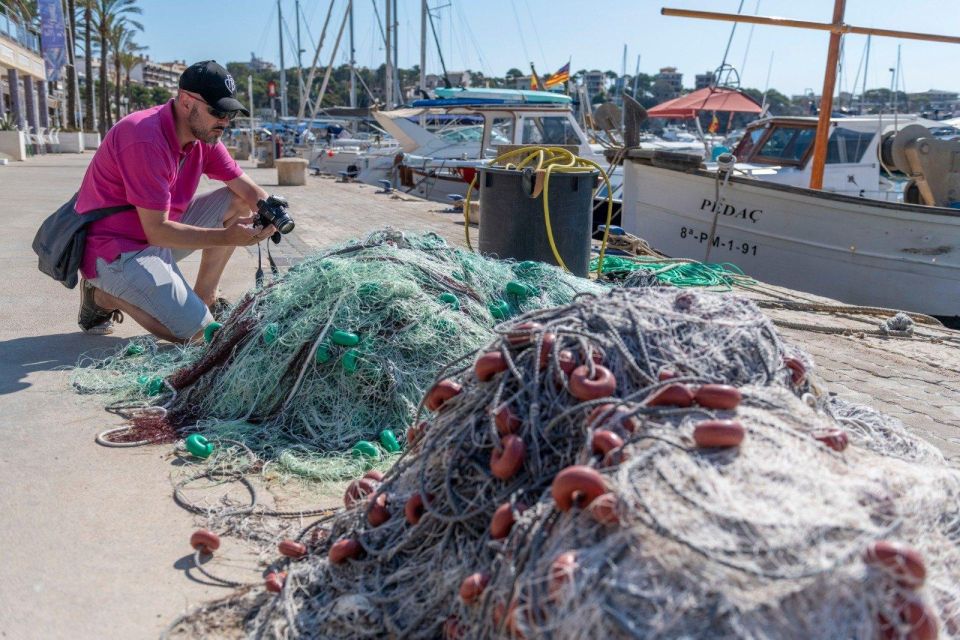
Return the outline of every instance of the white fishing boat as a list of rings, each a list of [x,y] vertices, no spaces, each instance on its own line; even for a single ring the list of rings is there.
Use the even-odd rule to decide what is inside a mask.
[[[891,116],[832,119],[822,189],[809,189],[813,140],[818,121],[813,118],[775,118],[752,125],[734,153],[740,159],[729,172],[659,152],[631,151],[624,162],[622,226],[670,256],[717,262],[732,262],[760,280],[857,304],[898,308],[944,316],[960,316],[960,210],[960,175],[953,170],[951,158],[960,156],[960,144],[936,139],[916,116]],[[881,165],[905,172],[899,184]]]
[[[820,30],[830,34],[819,115],[816,121],[772,119],[752,127],[733,153],[743,162],[738,168],[730,157],[712,170],[679,156],[671,158],[662,152],[628,151],[624,162],[623,227],[669,255],[714,262],[731,261],[761,280],[855,304],[902,309],[949,317],[960,317],[960,209],[960,142],[938,138],[916,118],[896,116],[855,119],[831,118],[842,33],[856,33],[960,44],[960,37],[860,27],[844,23],[844,0],[835,0],[832,22],[823,23],[670,8],[660,10],[664,15]]]

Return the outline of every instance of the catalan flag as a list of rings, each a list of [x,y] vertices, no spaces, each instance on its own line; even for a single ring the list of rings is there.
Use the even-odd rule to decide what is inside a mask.
[[[530,90],[539,90],[542,88],[540,80],[532,62],[530,64],[531,69],[530,86]]]
[[[550,76],[548,80],[545,81],[544,86],[548,89],[554,86],[566,83],[570,77],[570,62],[567,63],[560,68],[557,72]]]
[[[710,123],[708,127],[708,133],[712,134],[716,134],[719,130],[720,124],[716,112],[714,112]]]

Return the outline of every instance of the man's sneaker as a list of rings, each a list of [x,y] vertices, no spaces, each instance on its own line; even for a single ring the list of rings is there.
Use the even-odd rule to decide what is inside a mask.
[[[83,332],[94,335],[106,335],[113,332],[113,323],[123,323],[123,313],[119,310],[107,310],[100,307],[94,302],[95,287],[85,280],[81,281],[81,304],[78,316],[78,324]]]

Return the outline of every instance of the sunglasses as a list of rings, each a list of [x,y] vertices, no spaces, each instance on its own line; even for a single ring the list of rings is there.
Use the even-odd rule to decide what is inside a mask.
[[[241,114],[241,111],[237,110],[227,111],[223,111],[215,108],[208,103],[200,95],[187,91],[183,91],[202,102],[206,105],[208,113],[215,118],[220,119],[226,119],[231,121]]]

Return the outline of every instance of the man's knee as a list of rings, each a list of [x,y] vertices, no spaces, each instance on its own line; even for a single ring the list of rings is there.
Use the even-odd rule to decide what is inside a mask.
[[[223,219],[223,226],[226,227],[232,225],[236,219],[250,215],[250,211],[249,206],[246,201],[236,194],[231,191],[230,198]]]

